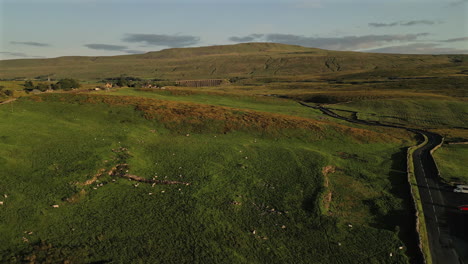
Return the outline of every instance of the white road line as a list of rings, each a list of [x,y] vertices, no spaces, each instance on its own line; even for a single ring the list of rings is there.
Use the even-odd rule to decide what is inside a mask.
[[[427,180],[421,158],[419,160],[421,165],[421,169],[425,180],[431,202],[433,204],[432,207],[434,212],[435,220],[436,225],[438,230],[439,235],[440,235],[440,231],[438,223],[437,213],[436,208],[435,208],[433,199],[432,194]]]

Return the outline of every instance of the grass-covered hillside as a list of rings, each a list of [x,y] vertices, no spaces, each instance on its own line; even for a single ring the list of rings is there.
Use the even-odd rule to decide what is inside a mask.
[[[225,106],[138,96],[77,94],[46,94],[22,98],[9,104],[0,105],[0,202],[0,263],[310,263],[408,263],[416,254],[413,222],[405,169],[406,147],[415,143],[406,132],[396,130],[390,135],[360,127],[350,127],[321,118],[316,112],[308,117],[305,113],[295,116],[291,112],[275,111],[268,105],[281,102],[240,98],[238,107],[231,105],[235,99],[226,99]]]
[[[300,101],[326,106],[342,116],[433,131],[443,135],[448,142],[468,141],[467,55],[397,55],[331,51],[270,43],[248,43],[235,45],[166,50],[144,54],[107,57],[66,57],[46,59],[0,61],[0,85],[4,91],[0,99],[0,263],[415,263],[421,261],[415,227],[416,222],[406,172],[407,147],[417,144],[414,135],[405,130],[355,124],[325,116],[319,110],[301,106]],[[466,151],[460,145],[444,145],[436,154],[436,160],[448,182],[459,177]],[[48,87],[61,78],[76,78],[81,84],[80,89],[26,93],[26,81],[34,86]],[[224,79],[221,85],[208,87],[180,87],[174,80]],[[105,81],[127,78],[139,83],[139,87],[103,87]],[[147,82],[156,82],[159,88],[148,88]]]
[[[288,76],[296,78],[303,76],[330,76],[334,78],[339,75],[359,77],[371,75],[376,76],[391,76],[395,77],[419,75],[433,75],[460,74],[467,66],[467,55],[398,55],[332,51],[273,43],[248,43],[233,45],[192,48],[171,49],[143,54],[105,57],[64,57],[49,59],[29,59],[0,61],[0,79],[11,78],[33,78],[39,76],[51,76],[58,79],[68,77],[93,80],[124,75],[145,78],[153,78],[175,80],[211,78],[239,78]]]

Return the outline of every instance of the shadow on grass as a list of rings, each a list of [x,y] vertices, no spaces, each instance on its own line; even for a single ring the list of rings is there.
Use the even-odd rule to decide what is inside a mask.
[[[416,231],[416,213],[412,199],[410,188],[408,181],[406,167],[407,169],[407,148],[400,148],[399,152],[396,153],[391,156],[392,161],[391,168],[388,178],[390,181],[392,187],[390,191],[393,195],[402,201],[401,207],[404,209],[396,210],[391,210],[383,214],[380,210],[375,210],[376,220],[372,225],[377,228],[387,229],[392,231],[397,230],[399,239],[403,241],[407,249],[407,254],[410,259],[410,263],[423,263],[423,257],[418,245],[419,243],[419,237]],[[370,207],[375,209],[375,205]]]

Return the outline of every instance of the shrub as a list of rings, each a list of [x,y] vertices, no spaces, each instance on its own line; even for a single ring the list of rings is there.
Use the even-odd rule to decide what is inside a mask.
[[[61,89],[66,90],[70,90],[74,88],[78,88],[82,86],[81,85],[77,80],[69,78],[65,78],[67,79],[62,79],[57,82],[54,86],[52,86],[54,90]]]

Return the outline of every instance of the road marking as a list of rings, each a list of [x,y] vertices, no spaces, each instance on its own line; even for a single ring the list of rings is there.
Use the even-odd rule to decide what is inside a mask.
[[[427,178],[425,174],[425,173],[421,159],[419,159],[421,166],[422,172],[426,183],[427,189],[428,187],[428,192],[432,203],[434,203],[430,188],[428,183]],[[435,211],[436,213],[435,208],[433,205],[434,211],[434,213]]]
[[[425,173],[423,164],[421,159],[419,159],[421,167],[422,172],[424,177],[430,198],[433,205],[432,206],[433,211],[434,211],[435,222],[437,229],[439,237],[441,233],[439,225],[439,221],[438,220],[436,208],[435,208],[433,199],[431,190],[430,189],[427,178]],[[436,188],[438,188],[438,185],[436,181]]]
[[[421,168],[426,185],[428,189],[429,196],[432,204],[432,208],[434,212],[435,220],[435,224],[436,224],[439,236],[440,236],[440,229],[439,227],[436,208],[435,208],[433,199],[432,194],[427,180],[421,158],[419,159],[421,166]]]

